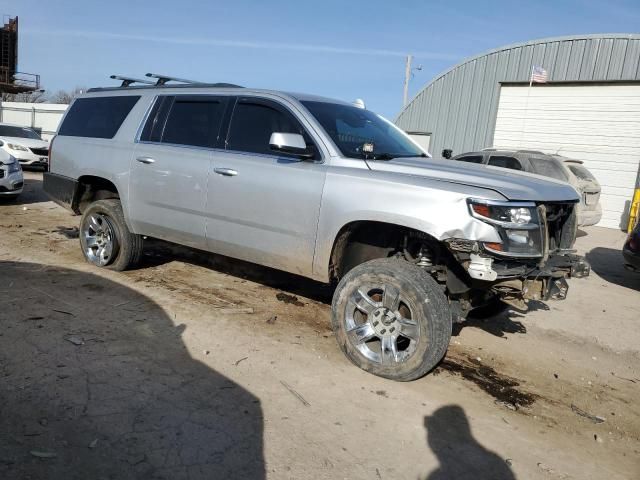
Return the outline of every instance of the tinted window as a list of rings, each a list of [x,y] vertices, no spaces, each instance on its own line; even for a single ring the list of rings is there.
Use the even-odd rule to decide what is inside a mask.
[[[455,158],[455,160],[460,161],[471,163],[475,163],[480,164],[483,160],[483,156],[479,155],[474,155],[470,156],[465,156],[457,158]]]
[[[250,100],[241,100],[236,105],[232,118],[229,135],[227,142],[227,149],[248,152],[266,154],[274,154],[269,145],[271,134],[275,132],[300,134],[306,136],[305,131],[297,120],[290,114],[274,106],[261,102],[254,102]],[[310,144],[308,138],[306,144]]]
[[[15,126],[5,125],[0,125],[0,136],[5,137],[12,137],[21,138],[36,139],[41,140],[41,137],[35,131],[30,128],[26,127]]]
[[[504,156],[491,156],[489,160],[488,164],[493,166],[507,168],[517,170],[522,170],[522,166],[518,160],[512,157]]]
[[[534,173],[545,176],[564,181],[568,181],[568,177],[560,161],[552,158],[541,158],[531,157],[529,159]]]
[[[224,113],[226,103],[224,99],[211,97],[207,98],[198,98],[190,97],[184,98],[176,97],[168,114],[161,141],[167,143],[207,147],[214,147],[217,142],[218,134]]]
[[[319,122],[344,156],[355,158],[361,158],[365,156],[363,150],[364,144],[373,144],[373,153],[367,156],[375,159],[376,155],[396,157],[421,157],[427,155],[409,139],[407,135],[390,122],[368,110],[349,105],[323,102],[303,101],[303,104]]]
[[[111,97],[82,98],[75,100],[58,132],[59,135],[99,138],[113,138],[129,113],[140,97],[136,96],[117,96]]]
[[[140,141],[146,141],[159,142],[161,139],[162,133],[166,119],[166,114],[173,101],[173,96],[159,96],[156,100],[152,109],[149,113],[146,123],[140,137]]]

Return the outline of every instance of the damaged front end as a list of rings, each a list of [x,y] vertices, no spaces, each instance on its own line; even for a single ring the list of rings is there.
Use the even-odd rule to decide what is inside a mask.
[[[459,288],[458,302],[467,310],[476,306],[488,297],[488,291],[497,296],[504,302],[520,310],[526,310],[528,301],[562,300],[566,298],[568,287],[567,278],[579,278],[588,276],[590,272],[589,264],[572,249],[577,231],[577,218],[576,203],[566,202],[541,203],[525,202],[500,202],[469,199],[468,204],[472,216],[494,226],[500,237],[501,242],[487,242],[452,239],[444,241],[448,249],[466,271],[466,292]]]

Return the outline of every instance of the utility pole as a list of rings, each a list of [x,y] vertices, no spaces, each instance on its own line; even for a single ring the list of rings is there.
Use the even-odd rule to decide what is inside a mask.
[[[406,59],[405,72],[404,86],[403,99],[403,107],[407,105],[408,99],[408,91],[409,83],[411,75],[411,71],[412,55],[407,55]]]

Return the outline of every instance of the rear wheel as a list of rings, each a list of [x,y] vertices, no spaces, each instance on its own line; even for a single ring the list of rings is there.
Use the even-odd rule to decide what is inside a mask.
[[[130,232],[125,222],[120,201],[116,199],[107,199],[94,202],[83,213],[80,224],[80,242],[82,251],[86,260],[96,266],[118,271],[133,267],[139,262],[142,254],[143,241],[141,236]]]
[[[447,300],[442,289],[429,274],[422,269],[403,260],[389,259],[377,259],[362,264],[352,269],[340,282],[334,294],[332,309],[332,324],[340,347],[351,361],[364,370],[379,376],[400,381],[409,381],[423,376],[441,360],[447,350],[452,330],[451,314]]]

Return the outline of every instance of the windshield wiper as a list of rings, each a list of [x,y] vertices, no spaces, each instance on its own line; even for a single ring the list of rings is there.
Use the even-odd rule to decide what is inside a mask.
[[[375,160],[390,160],[398,158],[417,158],[415,157],[424,158],[428,158],[428,155],[424,153],[413,155],[402,155],[386,153],[375,153],[370,155],[370,159]]]
[[[397,157],[393,155],[388,153],[375,153],[370,156],[374,160],[391,160]]]

